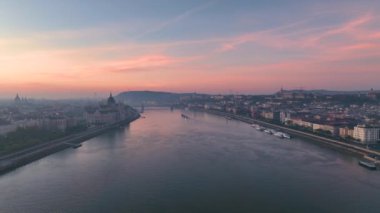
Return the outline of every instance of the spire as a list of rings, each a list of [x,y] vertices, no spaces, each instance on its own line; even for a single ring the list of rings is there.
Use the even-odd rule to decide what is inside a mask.
[[[18,93],[17,92],[15,99],[13,99],[17,102],[20,102],[21,100],[21,98],[20,98]]]

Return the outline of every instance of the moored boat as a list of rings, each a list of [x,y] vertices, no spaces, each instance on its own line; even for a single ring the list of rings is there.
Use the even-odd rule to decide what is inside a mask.
[[[275,136],[280,138],[284,138],[283,135],[283,133],[281,132],[277,132],[273,134]]]
[[[261,131],[265,130],[264,129],[263,127],[258,126],[257,125],[256,130]]]
[[[185,119],[190,119],[190,117],[184,114],[181,114],[181,117]]]
[[[371,170],[375,170],[377,169],[377,165],[376,167],[375,163],[363,161],[361,160],[359,160],[358,164],[361,166]]]
[[[271,129],[265,129],[264,132],[268,134],[272,134]]]
[[[286,133],[282,133],[283,138],[287,139],[291,139],[291,136],[290,135]]]

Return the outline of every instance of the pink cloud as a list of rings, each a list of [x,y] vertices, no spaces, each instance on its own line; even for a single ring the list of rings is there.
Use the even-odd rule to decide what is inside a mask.
[[[126,59],[122,60],[113,61],[109,62],[104,65],[106,71],[111,72],[128,72],[151,71],[160,68],[174,65],[186,62],[187,61],[191,60],[191,58],[187,58],[173,57],[166,55],[160,54],[156,54],[158,55],[145,55],[133,58]]]
[[[321,42],[326,39],[333,36],[342,36],[346,35],[358,40],[363,40],[376,39],[380,37],[380,32],[373,29],[364,29],[364,26],[376,20],[374,16],[370,14],[366,14],[355,19],[349,21],[339,26],[327,28],[307,28],[301,25],[306,23],[304,22],[298,22],[282,27],[275,28],[267,30],[243,34],[232,38],[221,44],[220,52],[223,52],[235,50],[240,46],[247,43],[254,43],[273,48],[287,48],[291,50],[310,48],[323,48],[327,46],[336,45],[338,44],[329,42],[323,45]],[[287,29],[292,29],[290,33],[286,32],[282,32]],[[293,29],[294,26],[298,26],[298,28]],[[342,42],[345,42],[344,37]],[[289,37],[290,34],[293,38]]]

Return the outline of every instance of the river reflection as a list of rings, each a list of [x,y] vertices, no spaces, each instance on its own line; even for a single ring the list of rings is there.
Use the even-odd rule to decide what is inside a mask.
[[[180,117],[181,111],[165,110],[147,110],[144,114],[146,118],[135,121],[130,126],[112,131],[87,141],[78,149],[67,149],[20,168],[0,177],[0,212],[377,212],[380,207],[380,172],[372,172],[358,166],[355,158],[299,139],[285,140],[279,139],[258,131],[246,124],[203,113],[185,112],[191,118],[187,120]]]

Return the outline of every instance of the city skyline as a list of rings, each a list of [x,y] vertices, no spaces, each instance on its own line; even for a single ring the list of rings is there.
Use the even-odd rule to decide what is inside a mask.
[[[39,1],[23,1],[1,2],[0,37],[0,98],[13,97],[17,93],[30,97],[61,97],[65,98],[92,97],[94,93],[103,94],[132,90],[155,90],[177,92],[261,94],[271,94],[283,87],[289,89],[363,90],[378,89],[380,66],[380,17],[376,12],[380,7],[380,3],[375,1],[316,1],[300,2],[296,0],[256,2],[242,0],[232,2],[224,0],[207,1],[154,1],[92,1],[91,5],[73,0],[63,2],[57,1],[37,0]]]

